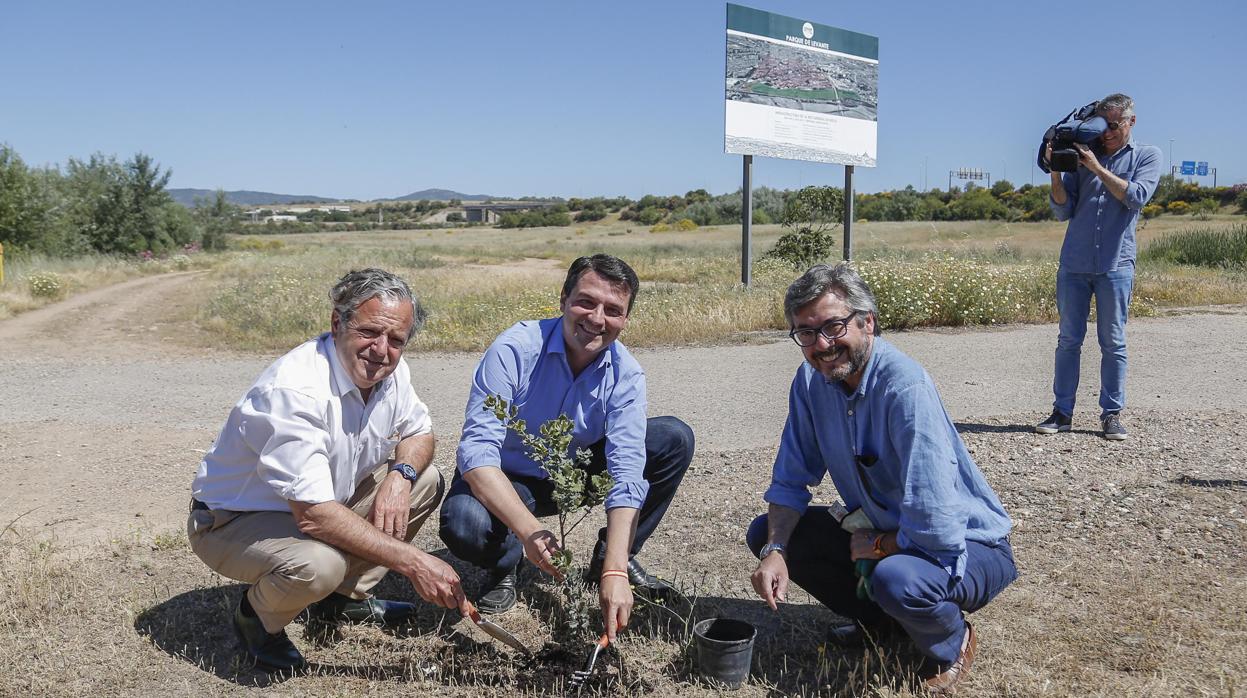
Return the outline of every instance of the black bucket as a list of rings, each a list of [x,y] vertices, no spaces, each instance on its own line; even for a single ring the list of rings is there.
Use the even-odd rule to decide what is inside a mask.
[[[693,629],[697,650],[697,663],[700,673],[705,677],[721,683],[732,689],[738,689],[749,674],[756,629],[747,622],[726,618],[713,618],[698,622]]]

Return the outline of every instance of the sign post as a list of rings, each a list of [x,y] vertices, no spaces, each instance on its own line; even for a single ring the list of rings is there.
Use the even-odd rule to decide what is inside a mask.
[[[752,156],[756,155],[845,165],[845,259],[851,255],[852,177],[854,166],[876,167],[878,88],[878,37],[728,3],[727,8],[727,31],[725,85],[725,153],[745,155],[745,181],[742,191],[742,284],[750,284],[749,226],[752,206],[750,183]]]
[[[752,161],[752,155],[745,154],[743,158],[743,180],[742,189],[743,193],[742,212],[742,244],[741,267],[741,283],[746,287],[751,286],[751,235],[752,213],[751,179]]]

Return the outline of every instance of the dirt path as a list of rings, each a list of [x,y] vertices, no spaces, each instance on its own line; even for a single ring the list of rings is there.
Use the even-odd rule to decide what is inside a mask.
[[[173,322],[200,271],[134,279],[0,322],[0,483],[0,527],[20,516],[25,529],[70,542],[122,535],[136,528],[157,531],[180,529],[190,481],[202,451],[209,446],[231,405],[273,357],[188,349],[169,338],[180,329]],[[649,377],[651,414],[676,414],[695,427],[699,453],[711,459],[748,451],[762,481],[786,414],[786,391],[801,356],[779,333],[775,342],[751,345],[637,350]],[[1131,409],[1171,411],[1237,410],[1247,403],[1247,308],[1232,308],[1132,321],[1129,332],[1131,364],[1128,388]],[[887,337],[921,362],[935,379],[954,419],[970,424],[1001,417],[1029,422],[1048,411],[1054,326],[1013,326],[989,330],[888,333]],[[475,354],[408,354],[417,391],[430,406],[441,441],[436,463],[449,473]],[[1085,353],[1078,426],[1094,427],[1098,351],[1093,346]]]

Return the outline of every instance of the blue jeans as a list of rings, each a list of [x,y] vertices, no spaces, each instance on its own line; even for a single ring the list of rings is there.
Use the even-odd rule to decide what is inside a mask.
[[[513,570],[523,557],[523,546],[516,536],[476,498],[466,480],[456,473],[440,511],[440,536],[450,552],[463,560],[497,575]],[[691,428],[675,417],[656,417],[647,420],[645,480],[649,483],[649,491],[638,513],[636,531],[629,556],[635,556],[657,527],[669,506],[693,457],[694,437]],[[520,499],[531,513],[539,517],[558,513],[553,500],[553,483],[547,478],[507,475]],[[605,470],[605,439],[591,446],[592,458],[587,470],[592,474]],[[605,541],[606,530],[604,526],[599,532],[599,541]]]
[[[902,551],[880,560],[870,576],[874,602],[856,597],[856,578],[850,552],[850,534],[842,529],[826,507],[809,507],[792,532],[786,551],[789,579],[837,614],[867,626],[878,625],[888,616],[902,626],[920,652],[944,665],[957,661],[966,629],[963,615],[983,607],[1018,576],[1008,538],[992,546],[967,540],[967,560],[963,577],[955,582],[942,566],[916,551]],[[768,537],[766,514],[752,521],[745,540],[756,557]]]
[[[1086,333],[1091,299],[1095,299],[1097,318],[1097,334],[1101,353],[1100,376],[1100,397],[1101,419],[1112,413],[1120,412],[1124,408],[1127,358],[1125,330],[1134,277],[1134,263],[1124,263],[1116,271],[1105,273],[1077,273],[1059,269],[1056,284],[1057,306],[1060,317],[1053,386],[1055,410],[1072,417],[1079,382],[1081,346]]]

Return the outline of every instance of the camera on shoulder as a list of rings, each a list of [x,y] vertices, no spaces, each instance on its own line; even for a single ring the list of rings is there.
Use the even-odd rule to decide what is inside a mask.
[[[1108,128],[1107,120],[1095,113],[1098,102],[1093,102],[1071,112],[1063,119],[1046,130],[1038,152],[1037,163],[1042,172],[1075,172],[1079,164],[1079,154],[1073,145],[1083,144],[1099,155],[1103,151],[1102,135]],[[1051,160],[1047,158],[1046,150],[1050,143],[1052,147]]]

